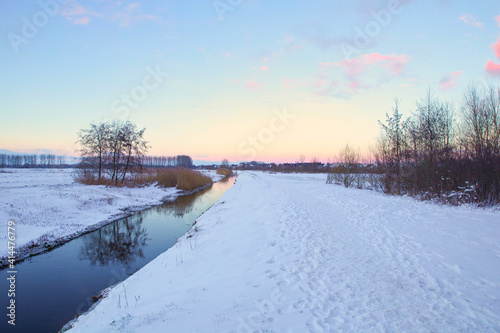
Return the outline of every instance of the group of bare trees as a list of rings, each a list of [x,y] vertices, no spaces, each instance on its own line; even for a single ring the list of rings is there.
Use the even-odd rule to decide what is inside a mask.
[[[82,129],[78,134],[78,143],[80,147],[79,151],[82,158],[79,168],[80,172],[79,177],[89,180],[90,179],[94,180],[98,183],[105,179],[110,179],[115,185],[125,180],[127,174],[134,168],[140,166],[141,158],[148,150],[148,143],[144,138],[145,128],[141,129],[137,129],[136,125],[129,121],[124,122],[120,121],[114,121],[110,122],[102,122],[98,124],[92,123],[88,129]]]
[[[416,103],[416,108],[409,118],[404,119],[399,110],[399,101],[396,99],[392,114],[387,114],[385,122],[380,122],[382,134],[379,140],[376,157],[379,164],[384,169],[383,186],[385,191],[390,193],[418,195],[443,198],[459,195],[466,195],[468,201],[492,204],[500,202],[500,90],[493,86],[477,86],[471,85],[464,94],[464,101],[457,113],[451,104],[439,100],[429,91],[426,96]]]
[[[64,156],[57,156],[53,154],[39,154],[41,155],[33,154],[0,154],[0,167],[23,168],[48,168],[65,165],[66,161]]]

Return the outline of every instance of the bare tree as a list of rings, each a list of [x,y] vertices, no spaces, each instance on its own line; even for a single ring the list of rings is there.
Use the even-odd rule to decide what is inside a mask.
[[[122,128],[124,142],[123,146],[125,150],[125,163],[122,178],[122,182],[124,181],[128,170],[130,166],[135,164],[139,161],[139,157],[144,155],[144,154],[148,149],[148,142],[144,138],[145,127],[138,131],[135,124],[128,121],[123,124],[123,130]]]
[[[357,165],[359,162],[359,150],[357,151],[350,147],[348,143],[339,153],[339,162],[341,167],[343,171],[342,178],[342,183],[346,188],[351,186],[355,179],[355,175],[354,172],[356,171]]]
[[[112,181],[117,185],[119,181],[123,182],[127,174],[132,166],[140,166],[141,158],[147,151],[148,147],[144,137],[145,128],[138,130],[135,124],[129,121],[126,122],[116,121],[97,124],[91,124],[89,129],[82,129],[78,134],[79,138],[77,142],[80,146],[79,151],[83,159],[80,167],[84,173],[89,174],[95,172],[97,173],[97,184],[105,177],[105,173],[109,174]]]
[[[465,151],[465,156],[471,161],[472,173],[474,180],[477,184],[477,191],[482,200],[488,201],[491,203],[500,201],[500,145],[499,141],[500,135],[500,90],[491,85],[488,87],[479,87],[471,85],[466,92],[464,98],[464,105],[462,109],[461,144]]]
[[[89,129],[83,129],[79,131],[78,136],[79,138],[77,142],[80,146],[79,152],[86,162],[92,162],[96,161],[98,173],[98,181],[100,181],[103,175],[104,161],[106,155],[109,149],[110,129],[110,124],[106,122],[98,124],[91,123]]]
[[[392,115],[386,114],[386,123],[379,122],[380,125],[383,131],[383,135],[379,140],[379,156],[387,170],[386,172],[387,178],[386,190],[390,192],[394,176],[397,186],[398,193],[401,193],[401,166],[403,155],[407,145],[406,138],[406,132],[408,125],[408,121],[403,120],[402,115],[399,111],[399,101],[396,97],[394,104]]]

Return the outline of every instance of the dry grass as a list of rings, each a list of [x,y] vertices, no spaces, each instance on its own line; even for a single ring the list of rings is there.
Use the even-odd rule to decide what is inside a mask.
[[[176,187],[181,190],[190,191],[203,187],[212,183],[212,179],[197,172],[190,169],[178,167],[180,168],[165,168],[152,170],[142,181],[142,183],[150,183],[157,182],[158,185],[164,187]]]
[[[189,169],[181,168],[175,168],[176,172],[177,180],[177,187],[178,189],[190,191],[213,183],[211,178],[200,173]]]
[[[222,175],[227,176],[225,177],[232,175],[233,173],[234,172],[230,169],[226,168],[219,168],[216,173]]]
[[[146,169],[128,176],[124,183],[119,183],[118,186],[135,187],[139,187],[155,183],[156,182],[158,186],[165,187],[176,187],[181,190],[190,191],[203,187],[212,183],[212,179],[197,172],[190,169],[178,167],[180,168],[170,168]],[[74,178],[76,182],[88,185],[107,185],[114,186],[114,182],[109,179],[102,179],[98,181],[96,176],[90,172],[84,172],[80,171],[75,174]]]

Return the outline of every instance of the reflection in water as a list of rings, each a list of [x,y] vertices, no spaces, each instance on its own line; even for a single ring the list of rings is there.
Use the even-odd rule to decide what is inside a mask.
[[[163,215],[173,214],[173,216],[178,217],[182,217],[186,214],[188,214],[193,211],[194,206],[198,199],[204,192],[209,191],[208,187],[195,195],[178,196],[173,202],[166,203],[162,205],[154,207],[154,211]]]
[[[120,263],[127,266],[136,259],[144,257],[143,250],[146,245],[147,247],[148,235],[146,229],[142,224],[144,219],[150,214],[157,214],[165,216],[171,215],[177,218],[182,218],[186,214],[191,213],[199,200],[202,200],[204,194],[212,190],[212,188],[207,188],[193,194],[177,197],[173,202],[169,202],[135,214],[136,215],[112,223],[86,235],[82,236],[82,243],[79,258],[82,260],[88,260],[93,265],[105,266],[104,265]],[[229,178],[225,178],[219,182],[218,187],[225,186]]]
[[[143,219],[140,215],[139,217],[130,217],[123,220],[114,222],[96,231],[83,236],[80,256],[80,260],[88,259],[92,265],[105,265],[119,263],[126,265],[137,258],[143,258],[143,248],[147,242],[147,234],[146,230],[142,225]]]
[[[163,215],[168,215],[172,214],[176,217],[182,217],[186,214],[191,213],[197,202],[203,198],[203,194],[212,190],[212,188],[208,187],[190,195],[180,196],[176,198],[173,202],[168,202],[162,205],[156,206],[146,212],[152,212],[159,213]],[[221,187],[227,184],[230,177],[226,177],[218,182],[217,185]]]

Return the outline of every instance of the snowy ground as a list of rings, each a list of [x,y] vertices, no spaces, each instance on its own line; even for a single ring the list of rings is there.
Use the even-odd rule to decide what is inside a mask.
[[[57,240],[66,240],[82,232],[96,227],[113,219],[126,215],[125,209],[136,210],[161,203],[165,198],[174,198],[178,192],[175,188],[164,189],[153,186],[141,188],[115,188],[103,186],[90,186],[74,183],[71,169],[0,169],[0,258],[7,256],[7,224],[10,219],[16,222],[16,244],[18,248],[25,248],[29,244],[42,244],[33,251],[43,250],[44,243],[52,244]],[[205,171],[216,180],[220,180],[221,176],[212,171]]]
[[[173,247],[116,287],[90,312],[80,317],[71,332],[287,332],[359,331],[418,332],[500,332],[500,213],[464,207],[446,207],[399,197],[325,184],[325,175],[290,175],[244,172],[218,203],[198,219],[196,226]]]

